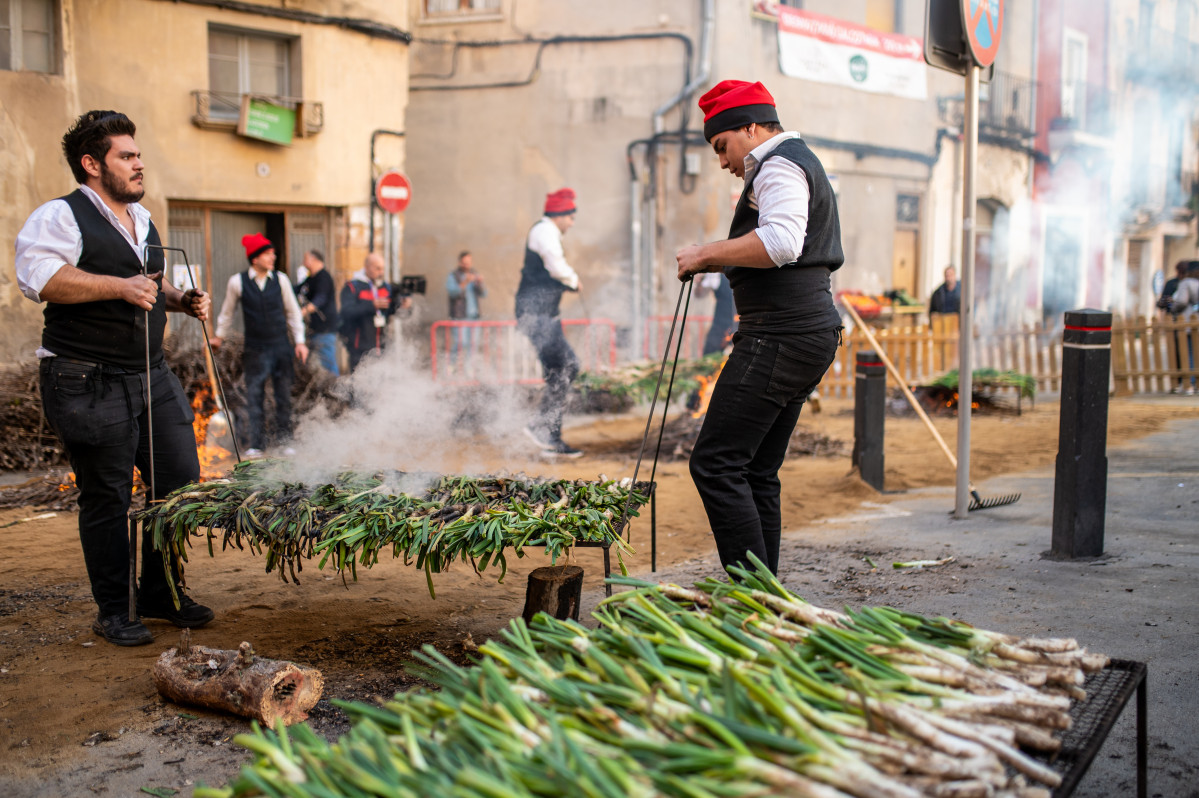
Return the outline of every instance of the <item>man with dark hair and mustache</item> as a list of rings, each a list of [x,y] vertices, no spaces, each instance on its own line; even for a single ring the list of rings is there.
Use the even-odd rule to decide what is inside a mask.
[[[182,292],[163,279],[164,258],[157,231],[143,205],[143,166],[132,120],[116,111],[90,111],[79,117],[62,139],[63,150],[79,188],[34,210],[17,236],[15,264],[19,287],[30,300],[45,304],[43,337],[39,349],[41,398],[48,421],[68,451],[79,490],[79,529],[86,568],[99,613],[92,629],[114,645],[132,646],[150,643],[154,637],[139,618],[161,618],[181,627],[203,627],[214,614],[185,595],[175,570],[169,576],[162,554],[154,549],[150,535],[143,536],[141,576],[135,616],[128,615],[129,558],[128,516],[135,466],[154,490],[153,500],[200,477],[191,410],[183,389],[164,361],[162,342],[167,311],[181,312],[203,321],[209,316],[210,296],[198,289]]]

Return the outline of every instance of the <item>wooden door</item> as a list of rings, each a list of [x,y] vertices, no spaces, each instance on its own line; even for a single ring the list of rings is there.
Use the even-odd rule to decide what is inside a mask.
[[[919,298],[917,291],[917,260],[918,250],[917,243],[918,239],[917,230],[905,229],[897,229],[894,234],[892,278],[890,287],[895,290],[904,289],[914,298]]]

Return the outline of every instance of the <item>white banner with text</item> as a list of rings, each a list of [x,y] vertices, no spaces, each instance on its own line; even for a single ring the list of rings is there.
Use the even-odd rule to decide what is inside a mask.
[[[786,76],[849,87],[864,91],[920,100],[927,99],[926,65],[923,59],[923,44],[920,38],[879,31],[842,20],[784,6],[777,6],[780,69]]]

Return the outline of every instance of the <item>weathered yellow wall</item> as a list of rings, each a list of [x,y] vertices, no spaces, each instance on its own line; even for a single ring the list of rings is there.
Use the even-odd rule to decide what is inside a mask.
[[[28,214],[40,203],[73,190],[74,184],[59,148],[60,138],[76,115],[92,108],[112,108],[128,114],[138,126],[137,138],[146,166],[146,205],[165,234],[167,200],[330,206],[343,206],[360,224],[349,224],[329,246],[335,252],[360,252],[367,228],[361,223],[371,195],[370,134],[374,129],[403,129],[407,102],[408,54],[404,42],[374,38],[333,25],[318,25],[160,0],[63,0],[64,75],[0,72],[0,184],[5,201],[0,206],[0,246],[6,254],[0,281],[0,352],[0,361],[33,356],[31,344],[40,336],[40,308],[17,292],[11,258],[16,234]],[[208,89],[207,31],[209,23],[300,36],[302,98],[324,104],[324,130],[285,147],[250,140],[225,130],[204,130],[192,124],[195,107],[191,91]],[[273,5],[320,14],[368,18],[404,29],[409,21],[406,1],[360,0],[352,3],[307,1]],[[384,165],[404,165],[403,140],[380,139],[377,156]],[[258,164],[269,166],[269,176],[259,176]]]

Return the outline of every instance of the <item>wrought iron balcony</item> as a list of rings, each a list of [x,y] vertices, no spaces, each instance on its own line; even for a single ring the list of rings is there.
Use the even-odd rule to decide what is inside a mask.
[[[1062,85],[1060,99],[1060,114],[1051,120],[1049,125],[1051,133],[1057,131],[1072,131],[1107,138],[1114,133],[1114,115],[1115,93],[1105,87],[1080,82]]]
[[[997,135],[1023,139],[1032,137],[1035,133],[1034,105],[1036,85],[1033,81],[1000,71],[995,71],[991,82],[980,87],[979,123],[981,131]]]
[[[243,94],[234,92],[224,92],[205,90],[196,90],[191,92],[195,104],[192,121],[196,126],[207,129],[230,130],[237,128]],[[324,128],[323,103],[300,98],[259,95],[254,95],[277,105],[296,110],[302,122],[304,136],[318,133]]]
[[[980,85],[979,118],[980,134],[1002,139],[1021,141],[1035,136],[1035,124],[1034,103],[1037,86],[1032,80],[995,70],[991,82]],[[960,127],[963,123],[964,98],[961,94],[938,99],[940,117],[945,124]]]

